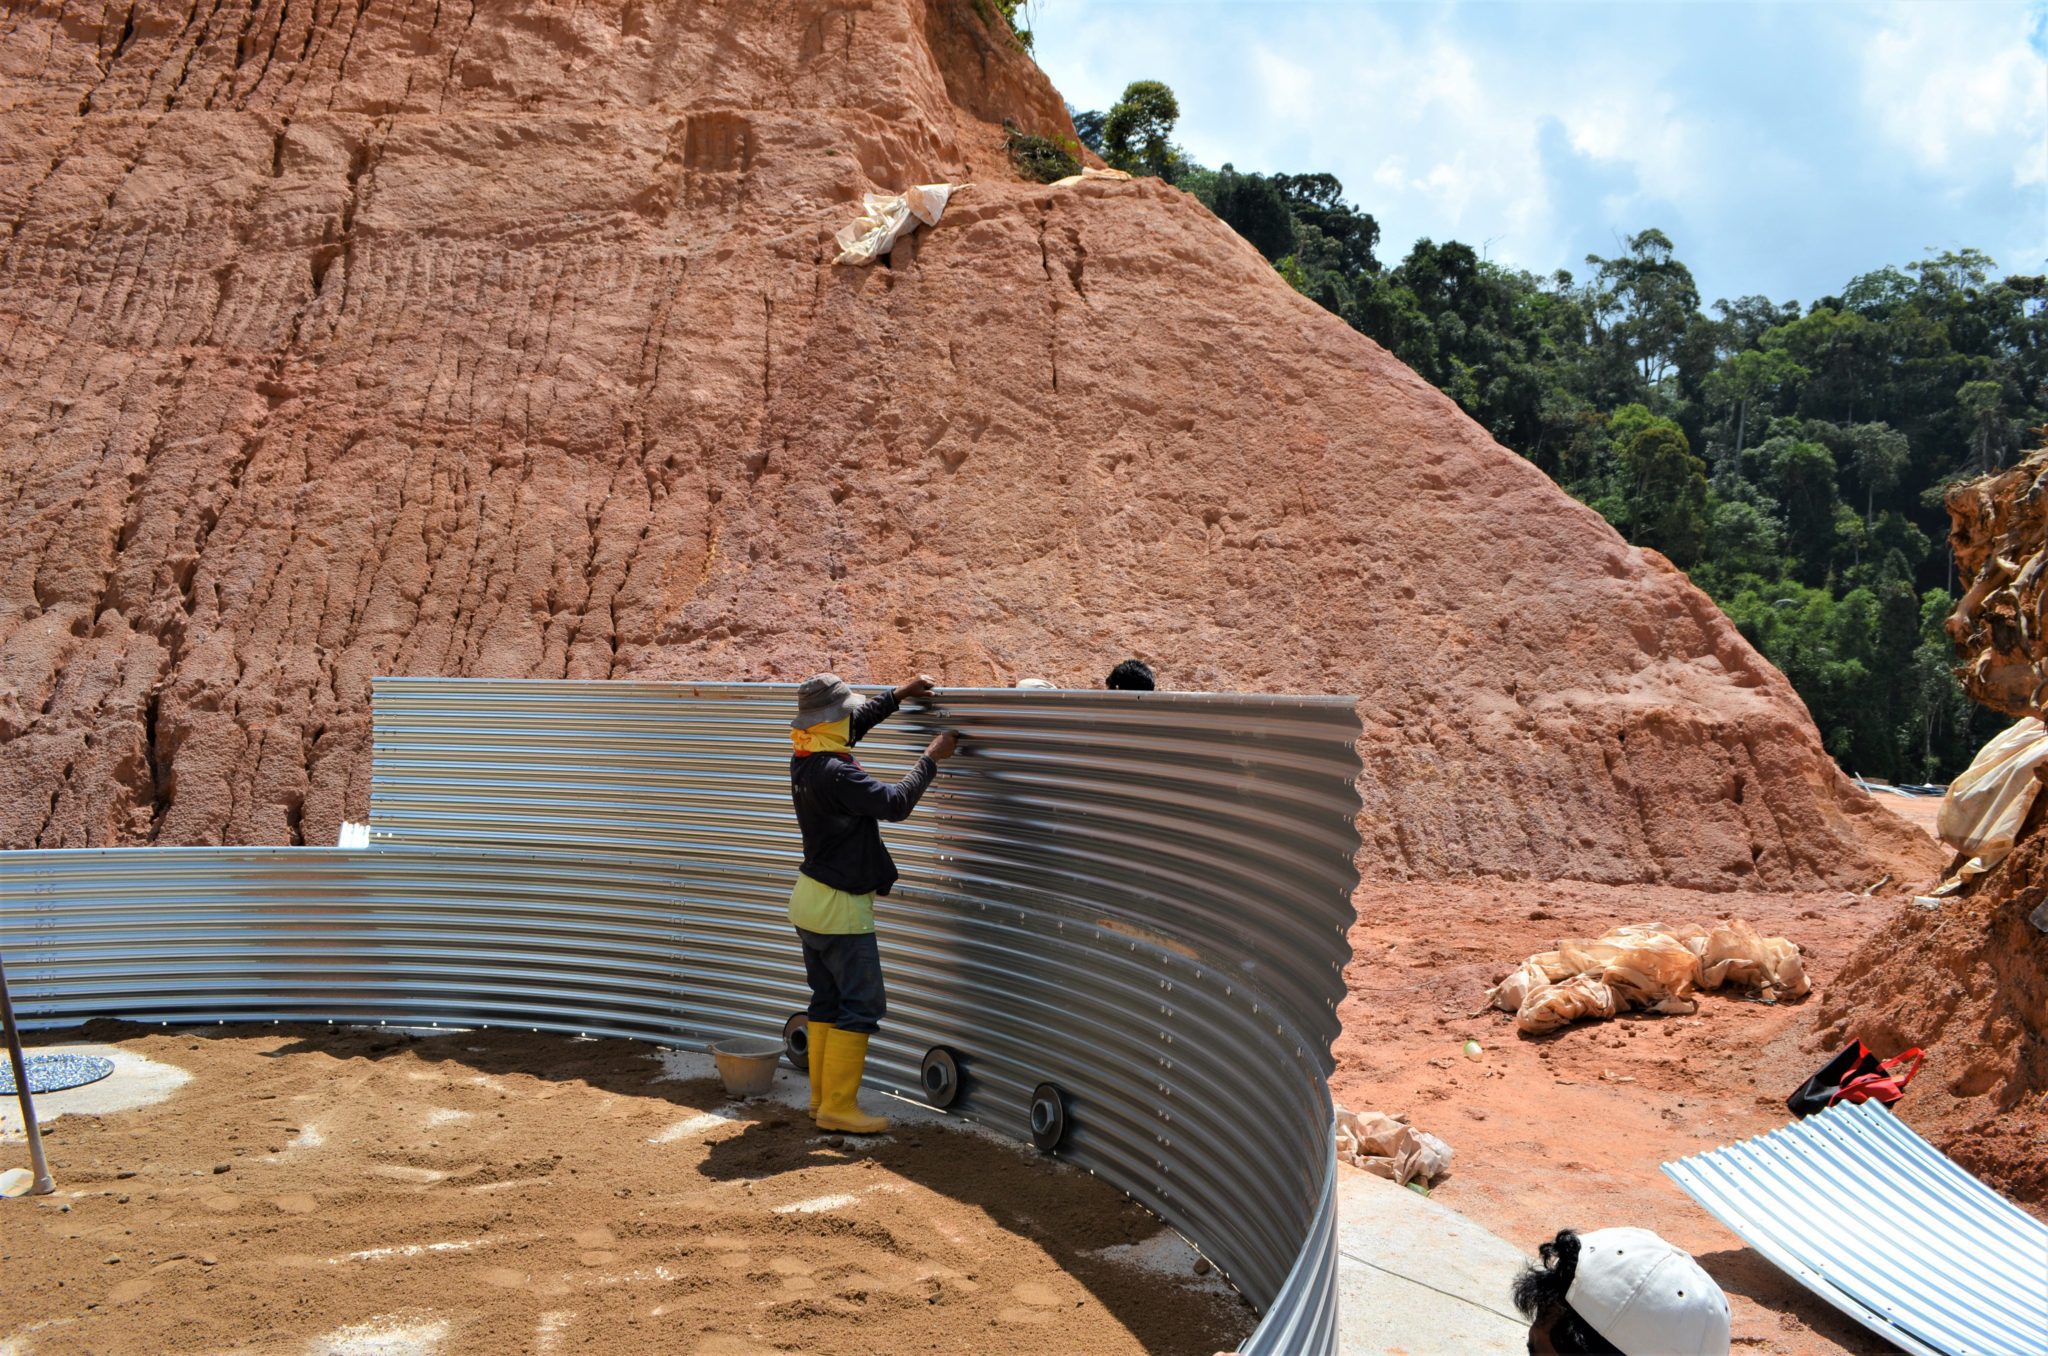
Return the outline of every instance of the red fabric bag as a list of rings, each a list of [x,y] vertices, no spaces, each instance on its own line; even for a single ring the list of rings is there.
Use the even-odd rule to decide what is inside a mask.
[[[1900,1099],[1924,1059],[1924,1052],[1918,1046],[1882,1062],[1859,1040],[1853,1041],[1788,1098],[1788,1108],[1799,1118],[1844,1101],[1858,1103],[1874,1099],[1887,1106]],[[1901,1076],[1892,1070],[1909,1060],[1913,1063]]]
[[[1924,1060],[1924,1051],[1915,1046],[1888,1060],[1881,1061],[1876,1071],[1859,1073],[1844,1084],[1830,1105],[1843,1100],[1857,1104],[1873,1098],[1886,1106],[1895,1103],[1904,1093]],[[1909,1060],[1913,1062],[1902,1076],[1891,1073],[1894,1067]]]

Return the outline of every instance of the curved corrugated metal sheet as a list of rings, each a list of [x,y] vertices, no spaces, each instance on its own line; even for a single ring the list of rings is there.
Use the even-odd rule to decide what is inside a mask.
[[[1329,1352],[1335,1345],[1334,1169],[1326,1079],[1352,911],[1357,720],[1347,700],[981,690],[946,694],[942,710],[896,716],[860,746],[864,762],[883,776],[906,764],[940,719],[968,735],[913,818],[886,831],[905,878],[878,912],[892,1010],[872,1053],[871,1081],[915,1096],[917,1061],[932,1044],[959,1052],[965,1083],[953,1110],[1025,1139],[1030,1089],[1051,1080],[1067,1093],[1071,1131],[1061,1153],[1132,1195],[1196,1242],[1266,1315],[1247,1352]],[[806,1000],[783,905],[799,854],[787,798],[786,686],[379,680],[369,849],[148,849],[0,854],[8,951],[26,1019],[44,1026],[103,1014],[166,1021],[334,1018],[592,1031],[681,1044],[774,1030]]]
[[[1915,1356],[2040,1356],[2048,1351],[2048,1228],[1982,1185],[1875,1102],[1839,1105],[1763,1136],[1664,1165],[1664,1171],[1720,1221],[1787,1274],[1870,1330]]]

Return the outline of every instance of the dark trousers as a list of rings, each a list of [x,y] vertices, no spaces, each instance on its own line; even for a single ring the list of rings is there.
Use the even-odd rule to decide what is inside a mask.
[[[812,1000],[807,1009],[808,1018],[852,1032],[876,1033],[887,1007],[875,933],[821,934],[797,928]]]

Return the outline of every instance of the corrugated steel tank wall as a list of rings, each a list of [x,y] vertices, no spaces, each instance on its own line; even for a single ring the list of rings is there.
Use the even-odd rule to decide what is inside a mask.
[[[1266,1315],[1246,1352],[1331,1351],[1334,1346],[1334,1169],[1327,1084],[1355,881],[1358,722],[1348,699],[948,690],[931,710],[898,713],[859,746],[865,767],[898,776],[936,728],[959,728],[966,739],[911,819],[884,829],[905,878],[877,912],[891,1011],[872,1053],[870,1083],[918,1096],[918,1062],[936,1044],[957,1052],[965,1078],[953,1111],[1026,1139],[1031,1089],[1049,1080],[1066,1094],[1070,1130],[1059,1152],[1141,1201],[1194,1241]],[[369,849],[145,849],[0,854],[0,940],[26,1021],[47,1027],[103,1015],[166,1022],[321,1019],[506,1026],[621,1035],[675,1045],[777,1030],[807,999],[784,904],[799,855],[786,779],[787,686],[386,679],[377,682]]]

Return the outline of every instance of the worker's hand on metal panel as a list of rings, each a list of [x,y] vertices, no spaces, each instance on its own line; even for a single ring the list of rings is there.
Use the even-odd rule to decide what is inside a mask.
[[[920,675],[901,684],[895,690],[898,701],[929,700],[933,695],[935,690],[933,680],[928,676]]]
[[[924,753],[936,762],[944,760],[956,751],[960,739],[956,732],[949,730],[941,733],[929,743]]]

